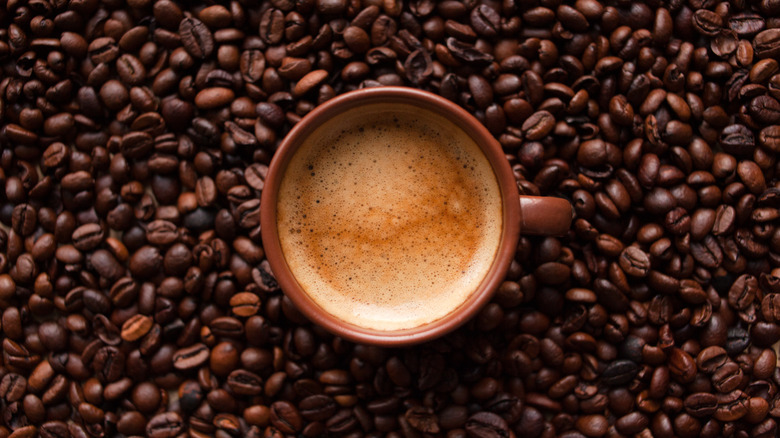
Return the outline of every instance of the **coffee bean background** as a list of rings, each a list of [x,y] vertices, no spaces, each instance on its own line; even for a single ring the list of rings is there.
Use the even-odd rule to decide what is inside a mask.
[[[629,0],[298,0],[191,2],[136,0],[4,0],[0,2],[0,294],[2,345],[0,365],[0,437],[194,436],[413,437],[770,437],[778,434],[780,372],[774,347],[780,338],[780,165],[780,1]],[[349,89],[402,84],[429,90],[457,103],[479,118],[504,147],[522,193],[570,198],[577,214],[570,234],[561,238],[522,238],[506,279],[491,302],[463,328],[439,340],[413,348],[385,349],[348,343],[307,322],[279,290],[265,258],[259,228],[259,198],[269,162],[284,133],[317,105]]]

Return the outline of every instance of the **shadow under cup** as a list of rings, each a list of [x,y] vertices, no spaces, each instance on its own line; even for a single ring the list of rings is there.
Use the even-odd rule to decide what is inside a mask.
[[[351,341],[389,346],[407,345],[434,339],[467,322],[486,303],[503,280],[516,248],[520,232],[520,207],[515,179],[499,144],[479,122],[457,105],[430,93],[402,87],[381,87],[354,91],[335,98],[319,106],[301,120],[283,140],[270,165],[261,199],[261,228],[264,248],[273,273],[283,291],[302,313],[313,322]],[[350,275],[357,263],[384,272],[350,292],[350,285],[340,287],[335,275]],[[365,135],[388,133],[380,142],[370,142],[375,149],[363,151],[357,146],[333,148],[334,143],[361,137],[349,135],[350,129],[366,129]],[[405,297],[415,306],[404,301],[403,289],[395,287],[430,275],[440,261],[442,272],[432,277],[433,287]],[[379,321],[364,319],[377,307],[409,315],[410,327]],[[473,187],[474,193],[487,192],[479,211],[463,214],[456,196],[468,196]],[[457,254],[471,250],[467,272],[445,273],[448,254]],[[354,220],[326,223],[335,199],[341,199],[341,210],[353,213]],[[442,160],[434,153],[443,151],[455,165],[464,160],[460,175],[452,172],[437,173]],[[387,187],[385,173],[402,171],[409,180],[403,190]],[[358,225],[383,237],[369,246],[351,228]],[[409,226],[407,235],[386,236],[381,224],[390,221],[397,227]],[[430,237],[428,252],[415,253],[418,258],[404,256],[405,245],[426,249],[422,241]],[[402,211],[383,211],[383,201],[393,198]],[[435,227],[437,218],[462,221],[454,227]],[[404,224],[413,209],[415,215],[427,212],[427,219]],[[421,128],[429,131],[417,145],[411,140]],[[431,193],[449,192],[448,201],[440,202]],[[448,145],[446,150],[440,145],[423,146],[431,138]],[[405,259],[407,270],[390,268]],[[347,196],[327,196],[338,182],[337,192]],[[456,185],[471,174],[469,186]],[[438,279],[450,286],[439,291]],[[320,262],[323,252],[333,263]],[[361,122],[382,121],[367,127]],[[305,209],[316,204],[317,210]],[[311,213],[323,211],[321,217]],[[431,290],[443,295],[430,295]]]

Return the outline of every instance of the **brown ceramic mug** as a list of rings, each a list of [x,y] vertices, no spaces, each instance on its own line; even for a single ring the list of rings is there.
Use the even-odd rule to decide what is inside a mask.
[[[320,105],[304,117],[282,141],[270,165],[261,199],[261,230],[265,253],[280,287],[306,317],[330,331],[352,341],[389,346],[405,345],[431,340],[467,322],[486,303],[503,280],[514,255],[520,234],[559,235],[568,232],[572,217],[571,203],[560,198],[519,196],[515,177],[498,142],[475,118],[453,103],[428,92],[402,87],[378,87],[349,92]]]

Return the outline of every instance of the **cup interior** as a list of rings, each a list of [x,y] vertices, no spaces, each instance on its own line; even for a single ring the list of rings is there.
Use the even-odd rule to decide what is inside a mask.
[[[490,298],[504,277],[515,251],[519,234],[520,212],[516,182],[501,147],[488,131],[472,116],[455,104],[428,92],[402,87],[381,87],[353,91],[335,98],[319,106],[301,120],[282,141],[271,163],[261,199],[261,229],[264,248],[272,270],[281,288],[301,312],[313,322],[336,334],[352,341],[387,346],[397,346],[418,343],[438,337],[458,327],[473,317]],[[491,166],[501,192],[502,226],[499,244],[487,273],[474,291],[455,309],[439,319],[411,328],[396,330],[379,330],[348,322],[327,312],[308,295],[296,278],[285,258],[280,240],[277,221],[280,186],[286,170],[296,152],[316,130],[344,112],[359,113],[362,108],[375,108],[384,106],[391,107],[412,106],[419,110],[422,120],[426,114],[432,114],[431,119],[444,118],[466,133],[479,147]]]

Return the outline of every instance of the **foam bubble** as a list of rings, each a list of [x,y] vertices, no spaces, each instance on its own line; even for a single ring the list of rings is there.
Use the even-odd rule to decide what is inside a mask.
[[[401,112],[399,106],[377,105],[371,108],[341,114],[340,121],[318,128],[294,156],[282,181],[278,207],[278,222],[283,253],[299,284],[323,308],[341,319],[358,325],[381,330],[394,330],[413,327],[442,318],[462,304],[481,282],[491,265],[499,244],[502,228],[502,211],[500,190],[490,164],[472,140],[443,118],[414,109]],[[388,110],[397,116],[388,117]]]

